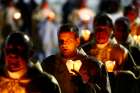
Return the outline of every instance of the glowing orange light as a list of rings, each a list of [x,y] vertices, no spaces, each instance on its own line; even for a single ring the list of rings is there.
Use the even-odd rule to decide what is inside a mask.
[[[48,13],[48,18],[51,19],[55,19],[55,13],[51,11]]]
[[[79,60],[74,61],[70,60],[69,59],[66,63],[67,68],[70,74],[71,72],[74,76],[75,73],[70,70],[74,70],[78,72],[79,72],[80,69],[82,65],[82,62]]]
[[[82,14],[84,15],[81,15],[81,19],[84,21],[86,21],[90,20],[90,16],[86,14]]]
[[[78,14],[81,20],[85,21],[89,21],[92,17],[93,19],[94,13],[88,9],[84,8],[82,9],[78,12]]]
[[[107,61],[106,60],[105,65],[106,67],[108,72],[113,72],[113,70],[115,66],[116,62],[114,61],[109,61],[111,60]]]
[[[26,88],[20,85],[21,83],[26,84],[27,84],[31,81],[29,80],[15,80],[10,78],[0,77],[1,82],[0,83],[0,93],[27,93]]]
[[[86,29],[87,30],[82,30],[82,36],[85,41],[88,41],[90,37],[91,32],[90,31]]]

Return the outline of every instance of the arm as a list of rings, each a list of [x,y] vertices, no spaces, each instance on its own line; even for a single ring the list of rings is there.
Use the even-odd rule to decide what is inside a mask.
[[[96,68],[98,69],[98,73],[99,75],[93,77],[93,78],[96,77],[95,82],[96,82],[95,87],[95,91],[96,89],[97,93],[99,92],[100,93],[111,93],[111,88],[109,80],[108,74],[106,70],[104,65],[102,64],[101,63],[100,68]]]

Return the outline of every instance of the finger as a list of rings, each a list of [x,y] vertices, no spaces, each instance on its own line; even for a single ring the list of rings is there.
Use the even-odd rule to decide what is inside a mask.
[[[76,74],[74,75],[80,76],[80,73],[73,69],[70,70]]]

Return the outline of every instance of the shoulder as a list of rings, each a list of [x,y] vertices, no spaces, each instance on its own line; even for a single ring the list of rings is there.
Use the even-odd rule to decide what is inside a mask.
[[[60,93],[58,92],[59,90],[59,86],[56,79],[55,78],[55,77],[45,72],[35,71],[37,70],[31,70],[32,72],[28,74],[31,74],[29,78],[31,79],[31,81],[29,85],[29,88],[34,89],[40,90],[43,91],[47,91],[42,93],[46,93],[48,90],[48,93],[56,93],[54,92],[55,90],[56,92],[57,93]]]
[[[80,46],[87,54],[88,52],[88,50],[89,52],[92,47],[94,45],[91,43],[86,43]]]
[[[53,55],[49,56],[43,60],[43,62],[48,61],[54,60],[56,56],[57,55]]]
[[[42,67],[44,65],[54,64],[56,56],[54,55],[52,55],[44,59],[42,63],[41,62]]]
[[[81,55],[83,61],[85,66],[89,66],[87,67],[94,69],[95,68],[96,69],[100,69],[102,66],[103,65],[102,62],[98,61],[95,57],[88,55]]]
[[[127,54],[128,53],[128,49],[123,46],[124,45],[118,44],[114,44],[113,46],[113,50],[111,50],[117,53]]]

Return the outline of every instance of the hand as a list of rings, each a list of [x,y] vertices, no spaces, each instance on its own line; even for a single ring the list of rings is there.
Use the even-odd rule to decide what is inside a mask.
[[[75,73],[75,74],[71,76],[71,81],[75,84],[79,86],[79,85],[83,85],[83,81],[81,76],[80,73],[74,70],[70,70]]]

